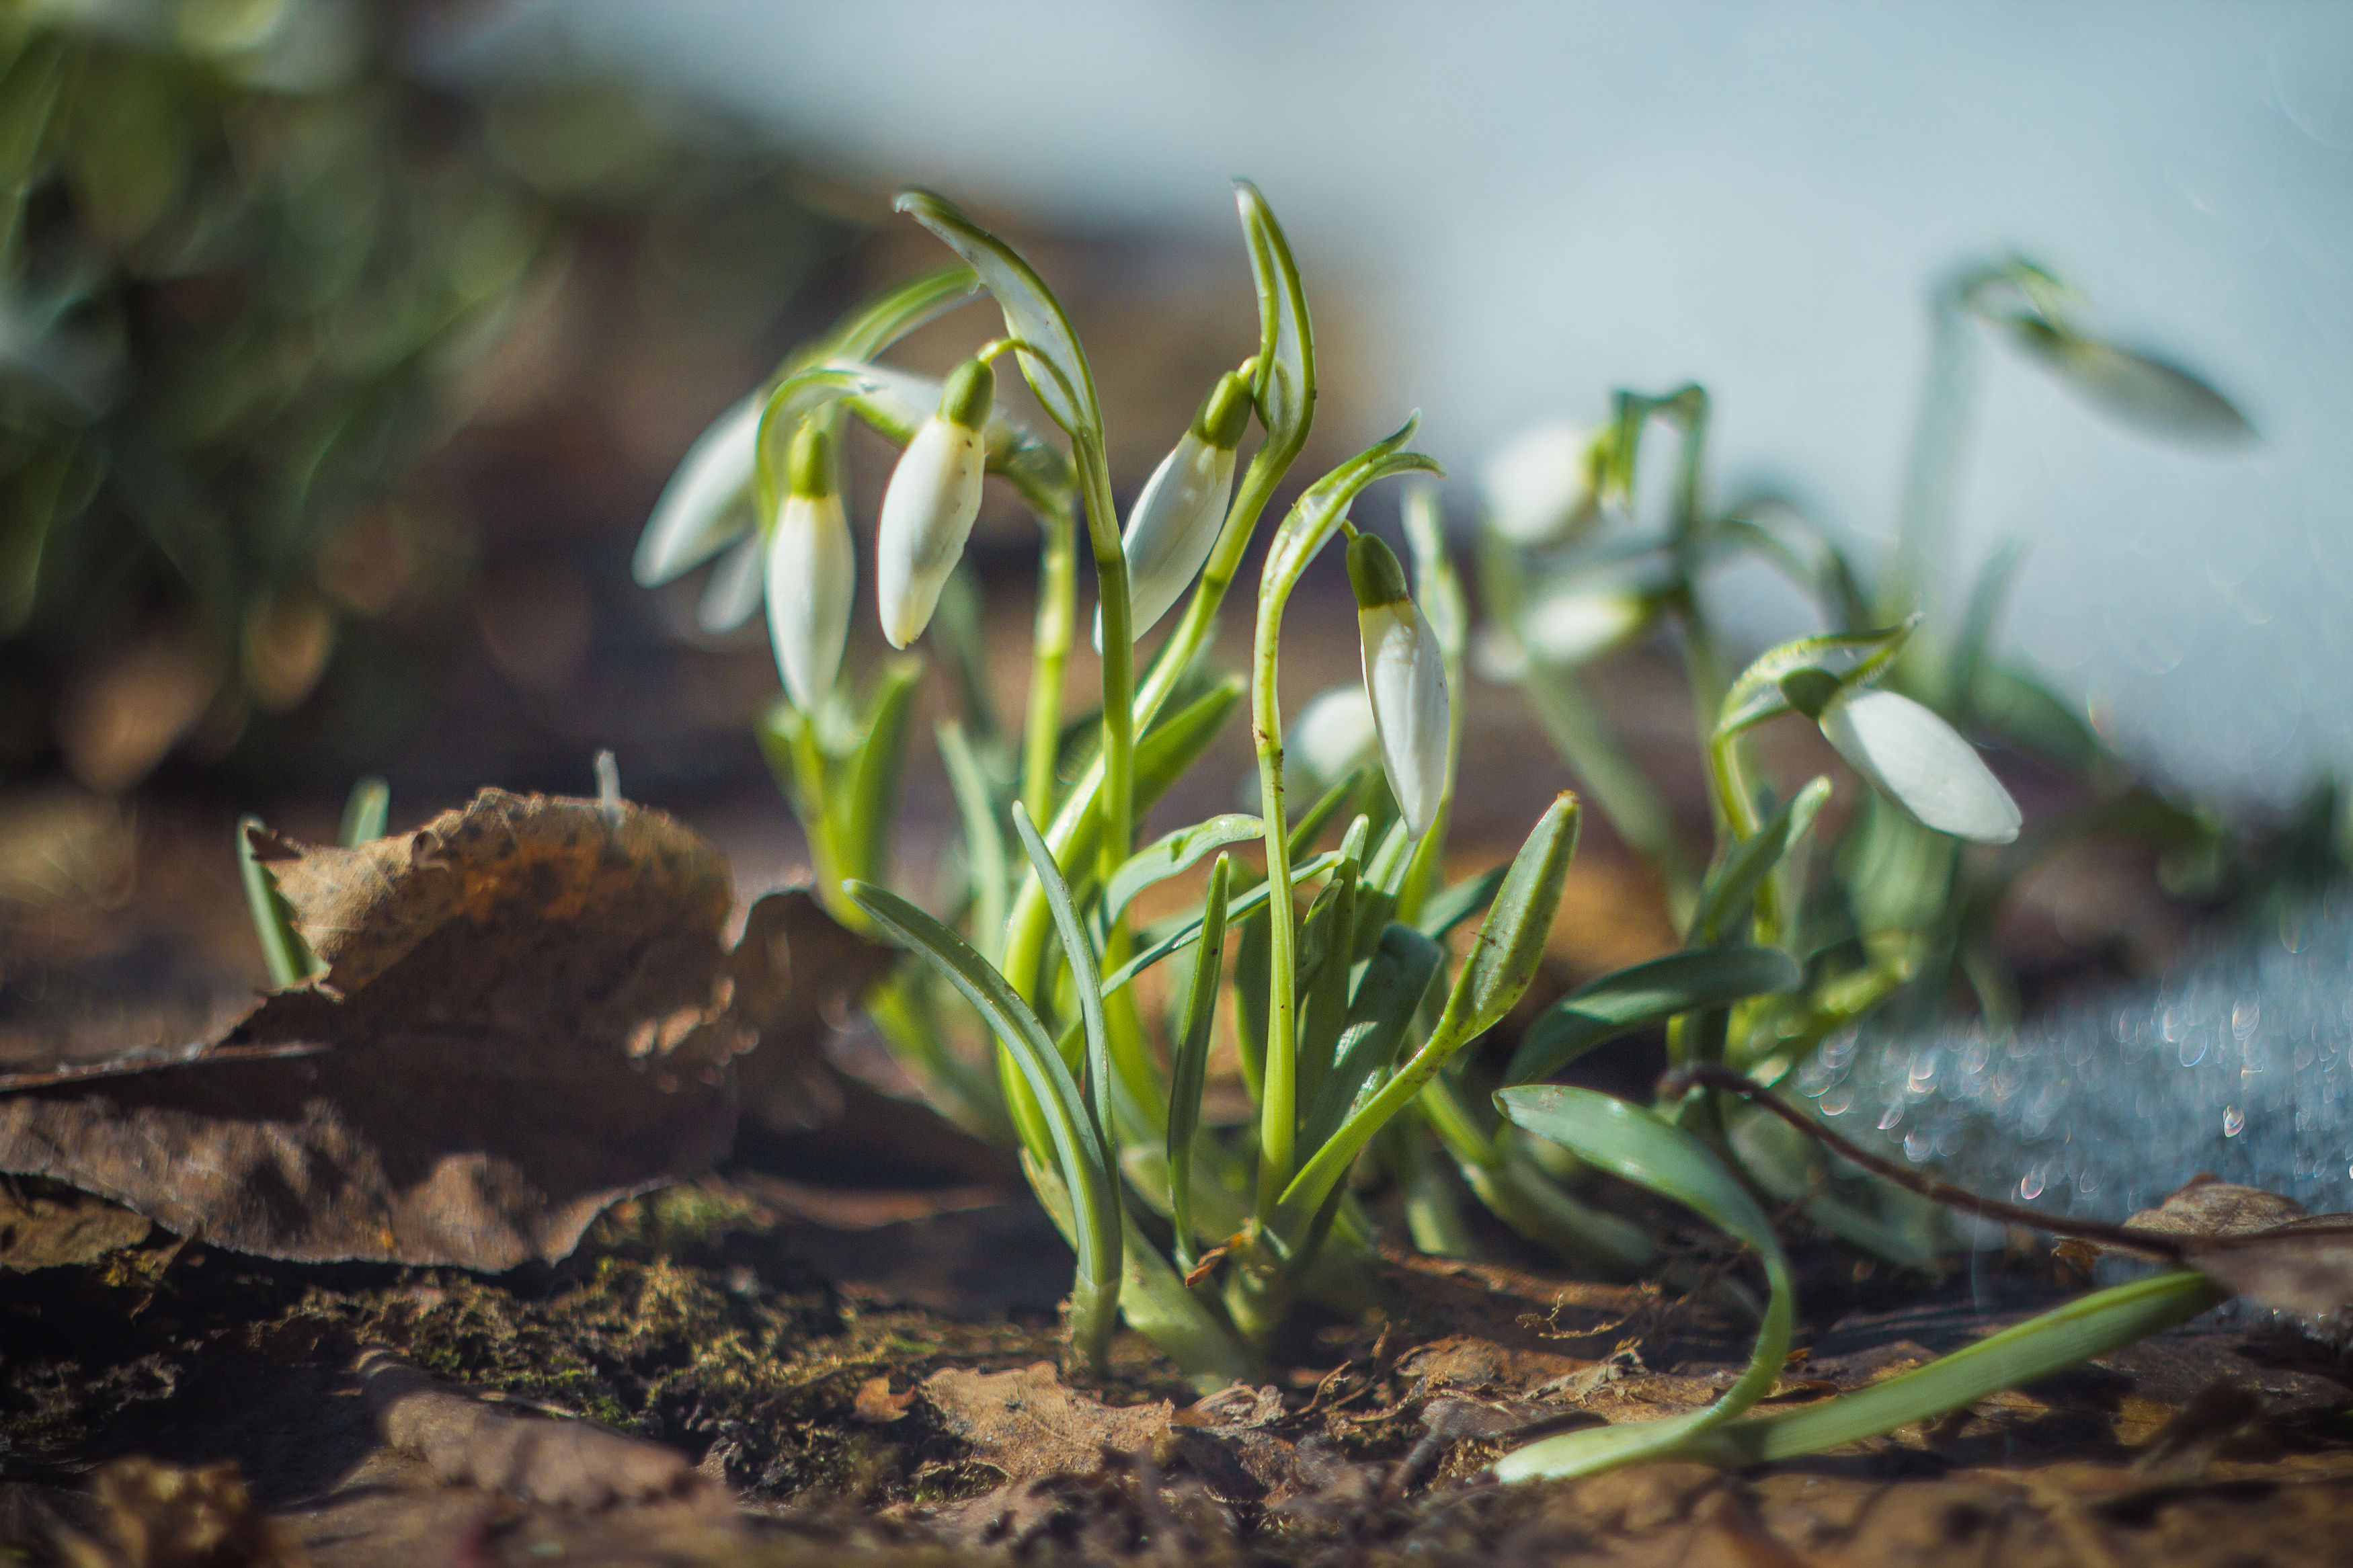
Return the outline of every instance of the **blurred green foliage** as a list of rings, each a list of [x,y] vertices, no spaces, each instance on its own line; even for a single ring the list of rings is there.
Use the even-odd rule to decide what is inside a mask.
[[[479,363],[560,278],[586,227],[617,219],[653,248],[680,249],[679,204],[775,163],[741,147],[717,150],[613,88],[574,82],[436,84],[414,71],[421,24],[445,19],[438,9],[366,0],[9,0],[0,6],[0,778],[65,765],[100,788],[131,784],[185,736],[217,755],[259,714],[292,710],[311,694],[356,621],[410,622],[463,592],[468,547],[460,504],[418,468],[463,421],[467,367]],[[796,273],[772,243],[780,226],[805,258],[818,225],[772,180],[748,202],[717,216],[735,243],[682,247],[737,267],[765,264],[752,297],[772,309]],[[367,657],[382,659],[401,639],[375,635]],[[740,278],[703,297],[744,297]]]

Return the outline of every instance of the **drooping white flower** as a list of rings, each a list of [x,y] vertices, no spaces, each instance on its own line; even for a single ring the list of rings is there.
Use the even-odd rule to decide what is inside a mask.
[[[1400,564],[1384,542],[1361,533],[1350,542],[1346,562],[1358,606],[1365,682],[1379,738],[1384,769],[1392,793],[1412,835],[1419,838],[1434,824],[1445,791],[1449,742],[1450,712],[1441,651],[1433,631],[1408,591]]]
[[[696,623],[706,635],[719,637],[735,630],[760,610],[765,594],[766,542],[756,531],[731,546],[713,567],[695,611]]]
[[[1129,570],[1132,637],[1140,638],[1177,602],[1198,575],[1217,542],[1232,488],[1238,446],[1250,411],[1247,382],[1228,372],[1204,400],[1188,430],[1150,477],[1131,512],[1123,542]],[[1095,620],[1094,645],[1099,653],[1103,644],[1100,607]]]
[[[765,398],[755,393],[739,401],[705,429],[681,459],[654,507],[633,559],[633,575],[639,585],[650,587],[670,581],[706,560],[757,526],[752,490],[757,459],[757,435]]]
[[[1507,541],[1526,548],[1560,543],[1591,524],[1599,516],[1596,431],[1567,423],[1547,423],[1522,432],[1489,458],[1482,473],[1481,487],[1492,527]]]
[[[766,597],[773,650],[786,690],[797,707],[814,714],[833,687],[842,658],[854,592],[855,552],[834,477],[829,438],[814,421],[797,431],[787,456],[787,492],[766,540]]]
[[[1560,591],[1541,595],[1526,605],[1521,615],[1520,636],[1528,652],[1548,664],[1571,667],[1588,662],[1627,641],[1650,623],[1652,606],[1643,595],[1620,589]]]
[[[984,432],[993,401],[994,374],[984,361],[968,361],[949,376],[936,414],[918,427],[892,473],[881,501],[877,539],[878,602],[882,630],[893,647],[907,647],[927,626],[944,584],[962,555],[979,507],[986,455]]]
[[[1867,688],[1842,689],[1823,707],[1819,721],[1823,734],[1840,755],[1874,785],[1927,827],[1978,842],[2006,844],[2017,838],[2023,819],[2017,804],[1965,738],[1929,709],[1897,693]]]
[[[1303,706],[1285,741],[1285,757],[1297,762],[1318,787],[1326,787],[1375,758],[1380,739],[1367,692],[1361,683],[1349,682],[1323,690]]]

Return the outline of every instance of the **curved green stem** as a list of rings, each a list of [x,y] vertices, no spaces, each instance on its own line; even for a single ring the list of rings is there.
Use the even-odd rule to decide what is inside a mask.
[[[1129,577],[1103,447],[1092,434],[1074,437],[1089,536],[1097,570],[1101,615],[1103,627],[1102,750],[1104,772],[1097,849],[1101,876],[1106,883],[1133,849],[1134,712],[1134,645]]]
[[[1066,506],[1039,514],[1046,537],[1040,565],[1039,595],[1033,633],[1032,675],[1024,725],[1019,797],[1034,819],[1047,822],[1052,815],[1064,676],[1075,620],[1076,556],[1074,517]]]
[[[1252,660],[1251,695],[1252,737],[1258,765],[1266,845],[1271,973],[1261,1070],[1258,1213],[1271,1214],[1293,1173],[1296,1123],[1296,915],[1292,898],[1292,875],[1283,799],[1282,728],[1277,683],[1281,620],[1296,574],[1270,579],[1261,588]]]

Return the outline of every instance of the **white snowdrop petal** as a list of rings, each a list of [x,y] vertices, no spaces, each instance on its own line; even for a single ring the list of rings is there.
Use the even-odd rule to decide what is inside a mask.
[[[854,594],[855,551],[839,495],[819,497],[794,496],[786,500],[766,544],[766,593],[772,646],[784,683],[795,704],[807,713],[816,711],[832,689],[841,663]]]
[[[1549,423],[1522,432],[1489,458],[1482,472],[1481,488],[1493,528],[1507,540],[1525,547],[1560,542],[1594,520],[1599,509],[1588,479],[1587,455],[1594,432],[1567,423]]]
[[[1129,565],[1133,635],[1139,639],[1177,603],[1200,572],[1217,541],[1230,494],[1235,467],[1235,451],[1219,449],[1189,430],[1155,469],[1133,507],[1123,543]],[[1095,626],[1095,647],[1102,650],[1102,623],[1099,610]]]
[[[2016,803],[1984,763],[1972,745],[1930,710],[1897,693],[1867,688],[1841,694],[1821,714],[1821,731],[1843,759],[1926,826],[1985,844],[2015,840],[2023,821]]]
[[[633,576],[641,586],[652,587],[671,580],[706,560],[757,524],[750,492],[756,465],[757,433],[765,400],[755,393],[738,402],[703,431],[681,459],[654,507],[633,560]]]
[[[1327,786],[1374,758],[1380,742],[1370,699],[1363,684],[1350,682],[1321,691],[1303,707],[1285,741],[1286,757],[1301,764],[1319,785]]]
[[[1439,647],[1424,616],[1409,600],[1359,611],[1366,684],[1379,737],[1384,768],[1392,792],[1413,836],[1425,834],[1435,819],[1444,790],[1448,743],[1449,703]]]
[[[717,637],[735,630],[760,610],[765,592],[765,542],[756,532],[738,542],[720,561],[706,584],[696,611],[697,625],[708,635]]]
[[[895,648],[907,647],[927,626],[944,583],[961,556],[978,510],[986,454],[982,434],[934,416],[918,428],[892,473],[881,505],[877,539],[878,605],[884,635]]]
[[[1578,665],[1599,656],[1639,631],[1648,619],[1649,611],[1641,597],[1622,593],[1566,592],[1546,595],[1527,606],[1521,617],[1520,634],[1529,652],[1546,662],[1561,665]]]

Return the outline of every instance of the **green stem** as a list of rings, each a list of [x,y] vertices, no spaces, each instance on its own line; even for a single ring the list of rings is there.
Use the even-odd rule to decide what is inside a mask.
[[[1185,615],[1135,692],[1134,709],[1136,727],[1147,726],[1167,701],[1215,630],[1218,614],[1261,516],[1289,462],[1271,459],[1263,450],[1249,466],[1217,544],[1196,587]],[[1004,973],[1026,999],[1035,1000],[1044,949],[1050,931],[1050,916],[1041,886],[1032,872],[1021,880],[1009,918]],[[1105,787],[1107,760],[1100,753],[1062,803],[1043,837],[1060,863],[1093,817]]]
[[[1087,528],[1097,570],[1103,641],[1103,829],[1097,839],[1099,872],[1105,884],[1134,848],[1134,752],[1135,730],[1133,619],[1129,579],[1104,455],[1098,438],[1082,435],[1074,439],[1083,491]]]
[[[1051,818],[1065,669],[1073,631],[1076,577],[1075,521],[1067,507],[1039,514],[1047,539],[1041,560],[1039,596],[1033,634],[1032,675],[1025,720],[1021,768],[1021,800],[1035,821]]]
[[[1268,582],[1261,590],[1252,661],[1252,737],[1258,763],[1269,885],[1270,979],[1261,1081],[1258,1213],[1271,1214],[1293,1173],[1296,1123],[1296,917],[1292,900],[1293,880],[1283,798],[1282,731],[1277,683],[1280,629],[1291,583],[1280,579]]]

